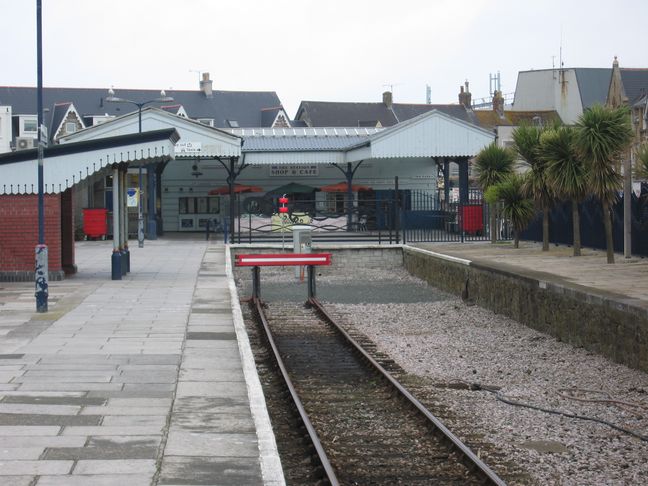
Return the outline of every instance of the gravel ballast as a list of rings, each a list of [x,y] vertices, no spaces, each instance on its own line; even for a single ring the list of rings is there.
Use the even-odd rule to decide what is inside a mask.
[[[440,292],[403,271],[378,274],[374,272],[364,285],[376,285],[384,296],[385,284],[393,288],[386,303],[341,304],[330,301],[327,306],[351,326],[365,334],[377,344],[379,350],[389,355],[408,372],[423,377],[441,387],[443,405],[451,411],[448,426],[460,436],[475,429],[510,461],[519,464],[529,474],[508,479],[510,484],[563,484],[568,485],[645,484],[648,473],[648,443],[606,425],[507,404],[497,399],[497,389],[502,398],[538,407],[603,420],[648,437],[648,376],[528,328],[510,319],[479,307],[464,304],[460,299]],[[411,304],[411,295],[421,295],[423,287],[430,293],[430,298]],[[335,284],[335,277],[320,285]],[[494,391],[466,389],[484,387]]]

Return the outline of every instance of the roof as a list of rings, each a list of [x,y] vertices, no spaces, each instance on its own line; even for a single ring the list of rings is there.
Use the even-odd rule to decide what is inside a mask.
[[[66,115],[72,104],[71,102],[67,102],[63,103],[56,103],[51,111],[50,122],[48,128],[50,140],[53,140],[58,129],[66,116]]]
[[[547,125],[555,121],[561,121],[559,114],[554,110],[544,110],[516,111],[508,110],[504,112],[503,118],[496,112],[492,110],[476,110],[474,113],[480,126],[484,128],[491,129],[497,126],[518,126],[525,123],[533,124],[539,118],[543,125]]]
[[[381,130],[373,128],[263,128],[261,129],[232,129],[227,131],[243,138],[243,151],[250,152],[316,151],[342,150],[368,140],[369,136]]]
[[[213,91],[213,98],[207,98],[201,90],[167,90],[166,94],[174,99],[173,103],[182,105],[190,118],[213,118],[215,127],[229,127],[227,120],[236,120],[241,127],[257,127],[262,125],[262,108],[281,106],[281,102],[274,91]],[[127,103],[107,103],[104,99],[108,94],[107,89],[87,88],[50,88],[43,88],[43,107],[52,107],[56,102],[71,101],[82,117],[102,115],[106,114],[118,116],[134,111],[135,106]],[[37,110],[36,103],[36,87],[0,87],[0,104],[11,105],[13,114],[35,114]],[[114,95],[135,101],[144,101],[158,98],[161,93],[157,90],[118,89]]]
[[[390,108],[382,102],[364,103],[340,102],[302,101],[298,110],[296,118],[306,121],[312,127],[343,127],[376,126],[378,122],[384,127],[391,126],[433,110],[437,110],[466,122],[476,123],[471,111],[466,109],[463,105],[455,104],[436,105],[428,104],[416,104],[394,103]]]
[[[631,105],[638,101],[640,98],[648,93],[648,69],[621,68],[620,71],[624,90],[629,102]]]
[[[67,144],[55,145],[45,148],[44,152],[43,177],[45,193],[59,193],[71,187],[90,176],[114,164],[137,162],[141,163],[164,162],[173,158],[174,144],[179,140],[179,133],[173,128]],[[0,154],[0,194],[33,194],[37,192],[37,170],[38,148]]]
[[[595,104],[604,104],[607,98],[612,72],[612,68],[574,68],[574,70],[578,84],[583,109],[588,108]]]

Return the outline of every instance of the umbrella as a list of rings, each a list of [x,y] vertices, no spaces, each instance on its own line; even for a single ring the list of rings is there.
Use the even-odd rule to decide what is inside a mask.
[[[347,182],[340,182],[338,183],[329,185],[321,187],[320,190],[324,192],[348,192],[348,186]],[[352,187],[352,192],[369,191],[373,189],[371,187],[365,186],[360,185],[352,184],[351,189]]]
[[[311,193],[320,190],[314,187],[296,183],[290,183],[285,185],[281,186],[267,192],[266,194],[270,196],[276,195],[291,194]]]
[[[234,184],[234,193],[242,193],[261,192],[263,191],[262,187],[240,184]],[[226,185],[213,189],[208,192],[208,195],[225,195],[229,194],[229,186]]]

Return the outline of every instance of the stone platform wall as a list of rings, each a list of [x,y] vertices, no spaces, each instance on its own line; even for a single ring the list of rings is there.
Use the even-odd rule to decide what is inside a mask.
[[[516,272],[444,256],[405,246],[403,250],[404,266],[410,273],[423,279],[436,287],[464,297],[480,306],[510,317],[523,324],[576,346],[580,346],[633,368],[648,371],[648,309],[638,302],[619,295],[567,283],[556,277],[544,279],[542,275],[531,272]]]

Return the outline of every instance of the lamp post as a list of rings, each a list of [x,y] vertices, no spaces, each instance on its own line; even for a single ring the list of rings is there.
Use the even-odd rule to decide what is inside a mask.
[[[35,262],[35,288],[36,306],[37,312],[44,313],[48,311],[48,249],[45,243],[44,214],[44,166],[43,162],[44,150],[43,97],[42,64],[42,5],[41,0],[37,0],[36,4],[37,8],[37,102],[38,136],[38,178],[37,182],[38,188],[38,243],[35,251],[36,255]]]
[[[144,106],[154,103],[175,101],[173,97],[167,96],[163,89],[160,93],[160,97],[142,102],[139,102],[114,96],[116,95],[111,87],[108,92],[108,96],[105,100],[106,102],[123,103],[128,103],[137,106],[138,110],[138,130],[140,134],[142,131],[142,110]],[[141,162],[139,166],[138,183],[138,248],[144,248],[144,232],[142,194],[142,165]]]

